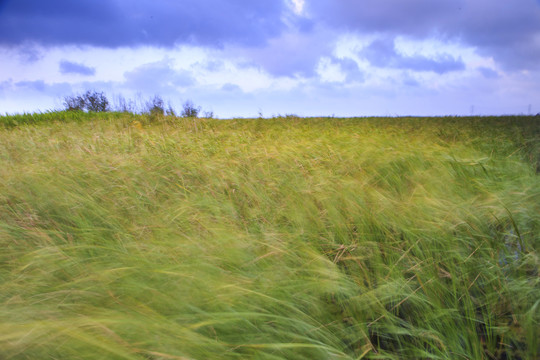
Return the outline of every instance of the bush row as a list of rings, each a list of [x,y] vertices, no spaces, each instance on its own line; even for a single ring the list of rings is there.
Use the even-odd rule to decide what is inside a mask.
[[[176,111],[169,102],[165,106],[165,102],[161,96],[157,95],[147,100],[143,100],[139,101],[139,105],[134,100],[126,100],[122,95],[116,98],[116,105],[112,106],[105,94],[103,92],[91,91],[89,90],[82,94],[69,95],[64,97],[63,102],[64,109],[68,111],[105,112],[111,111],[137,113],[146,113],[151,115],[191,117],[196,118],[202,115],[206,118],[213,118],[213,111],[201,113],[201,107],[196,107],[190,99],[183,103],[180,113]]]

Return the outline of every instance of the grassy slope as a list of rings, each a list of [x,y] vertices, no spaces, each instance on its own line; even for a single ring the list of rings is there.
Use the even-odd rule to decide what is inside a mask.
[[[101,116],[63,113],[0,118],[0,200],[0,359],[195,359],[244,358],[269,359],[446,358],[450,359],[531,358],[538,356],[540,311],[539,251],[540,217],[540,186],[537,171],[540,121],[532,117],[412,119],[326,119],[216,120],[161,119],[115,114]]]

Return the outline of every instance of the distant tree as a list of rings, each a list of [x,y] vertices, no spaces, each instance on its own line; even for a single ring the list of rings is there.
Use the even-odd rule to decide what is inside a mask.
[[[146,106],[147,112],[151,115],[164,115],[165,111],[165,107],[163,99],[158,95],[155,95],[153,98],[148,101],[147,100]]]
[[[66,96],[63,103],[66,110],[71,111],[83,111],[85,107],[85,102],[83,97],[81,96]]]
[[[198,117],[199,113],[200,113],[201,109],[200,107],[195,107],[195,106],[191,100],[187,100],[183,105],[183,109],[181,115],[183,117],[191,117],[195,118]]]
[[[109,102],[103,92],[87,91],[84,95],[85,103],[87,111],[92,112],[105,112],[109,111]]]
[[[92,91],[88,91],[81,95],[76,95],[68,96],[64,97],[64,105],[66,110],[71,111],[77,111],[100,112],[105,112],[109,111],[109,102],[103,92]]]

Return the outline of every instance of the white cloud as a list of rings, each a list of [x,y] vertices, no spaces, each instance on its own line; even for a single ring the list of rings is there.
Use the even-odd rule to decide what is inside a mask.
[[[440,54],[450,54],[461,59],[466,67],[462,70],[441,74],[404,68],[376,67],[360,55],[362,51],[378,38],[376,34],[369,35],[325,33],[325,28],[319,28],[310,33],[295,32],[284,34],[258,49],[227,46],[221,50],[192,46],[184,46],[171,48],[148,47],[108,49],[92,47],[69,47],[35,48],[25,56],[15,49],[0,52],[0,112],[47,110],[62,107],[61,98],[71,91],[81,91],[87,88],[104,91],[111,97],[120,93],[131,99],[139,90],[144,98],[154,95],[156,91],[166,100],[171,100],[176,107],[189,98],[206,110],[213,110],[218,117],[256,116],[260,109],[265,115],[293,113],[300,115],[332,115],[341,116],[364,115],[469,115],[471,106],[475,106],[475,114],[527,113],[529,103],[533,113],[540,112],[539,94],[540,72],[532,70],[527,73],[505,71],[499,68],[493,59],[470,46],[434,38],[422,40],[401,36],[395,38],[395,52],[403,56],[419,56],[436,59]],[[306,58],[299,58],[297,63],[272,63],[270,58],[285,46],[291,52],[296,50],[310,52]],[[62,59],[95,68],[95,75],[87,76],[60,72],[59,64]],[[312,61],[315,65],[312,73],[291,75],[287,69],[301,69]],[[163,76],[163,80],[152,78],[152,74]],[[268,62],[266,67],[260,62],[259,57]],[[274,72],[267,70],[270,65],[275,66]],[[140,89],[129,88],[135,82]],[[355,70],[357,77],[350,76]]]
[[[294,13],[298,15],[302,15],[304,11],[305,4],[305,0],[289,0],[289,4],[291,7]]]
[[[317,73],[320,78],[321,82],[344,82],[346,79],[346,75],[342,71],[338,63],[332,62],[332,59],[328,57],[324,57],[320,59],[320,60],[317,66]]]

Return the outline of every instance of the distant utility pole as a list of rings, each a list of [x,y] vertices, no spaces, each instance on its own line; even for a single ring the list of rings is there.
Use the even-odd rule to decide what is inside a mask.
[[[475,107],[474,105],[471,105],[471,109],[470,110],[471,116],[474,115]]]

